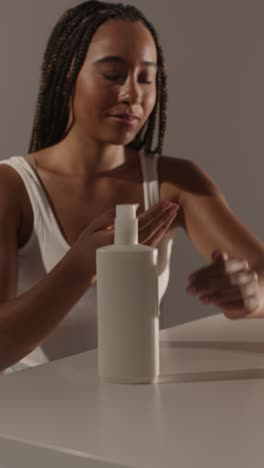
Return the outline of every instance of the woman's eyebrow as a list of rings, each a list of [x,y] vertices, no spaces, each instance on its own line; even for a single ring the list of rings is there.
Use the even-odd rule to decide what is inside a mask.
[[[95,63],[107,63],[111,62],[122,63],[122,64],[127,62],[126,61],[124,58],[117,56],[105,56],[95,61]],[[141,62],[142,65],[150,66],[156,68],[154,69],[158,69],[158,65],[154,62],[147,60]]]

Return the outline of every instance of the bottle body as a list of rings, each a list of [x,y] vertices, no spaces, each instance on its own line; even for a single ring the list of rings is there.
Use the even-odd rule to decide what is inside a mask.
[[[97,267],[97,305],[98,327],[98,366],[99,376],[106,381],[120,383],[151,383],[156,381],[159,375],[159,318],[158,295],[158,268],[157,263],[158,253],[157,249],[139,244],[133,245],[112,245],[97,249],[96,257]]]

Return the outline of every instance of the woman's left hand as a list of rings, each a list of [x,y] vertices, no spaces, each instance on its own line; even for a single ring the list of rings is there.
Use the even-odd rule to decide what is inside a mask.
[[[258,274],[254,270],[250,269],[248,262],[244,260],[228,257],[227,253],[215,251],[212,255],[212,263],[208,266],[200,269],[189,277],[190,283],[186,291],[193,295],[199,295],[200,300],[204,303],[211,303],[216,305],[224,312],[225,316],[231,319],[255,317],[260,306],[260,291],[258,278]]]

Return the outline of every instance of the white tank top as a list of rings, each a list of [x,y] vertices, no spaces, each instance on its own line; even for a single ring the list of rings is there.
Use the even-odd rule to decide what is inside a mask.
[[[6,164],[14,168],[22,178],[32,206],[34,221],[32,233],[26,245],[19,249],[18,296],[28,290],[54,267],[62,258],[71,247],[68,243],[62,233],[43,187],[34,167],[22,156],[13,156],[8,159],[0,161],[0,164]],[[97,311],[96,284],[91,285],[84,295],[39,346],[15,365],[3,372],[6,373],[26,367],[33,366],[95,348],[97,347]],[[159,186],[157,170],[157,158],[154,154],[151,158],[146,156],[140,151],[140,158],[144,195],[145,210],[159,201]],[[158,246],[159,301],[159,306],[168,285],[169,277],[169,268],[172,244],[172,240],[165,235]],[[159,326],[162,328],[162,321]]]

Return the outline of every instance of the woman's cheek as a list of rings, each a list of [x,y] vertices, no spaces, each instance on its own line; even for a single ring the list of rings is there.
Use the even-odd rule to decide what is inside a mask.
[[[146,116],[146,118],[148,118],[153,110],[155,106],[156,100],[156,91],[152,91],[152,92],[147,93],[144,98],[144,113]]]
[[[142,102],[142,107],[144,116],[144,120],[148,118],[151,113],[153,109],[155,104],[155,100],[150,96],[145,96],[144,100]]]

